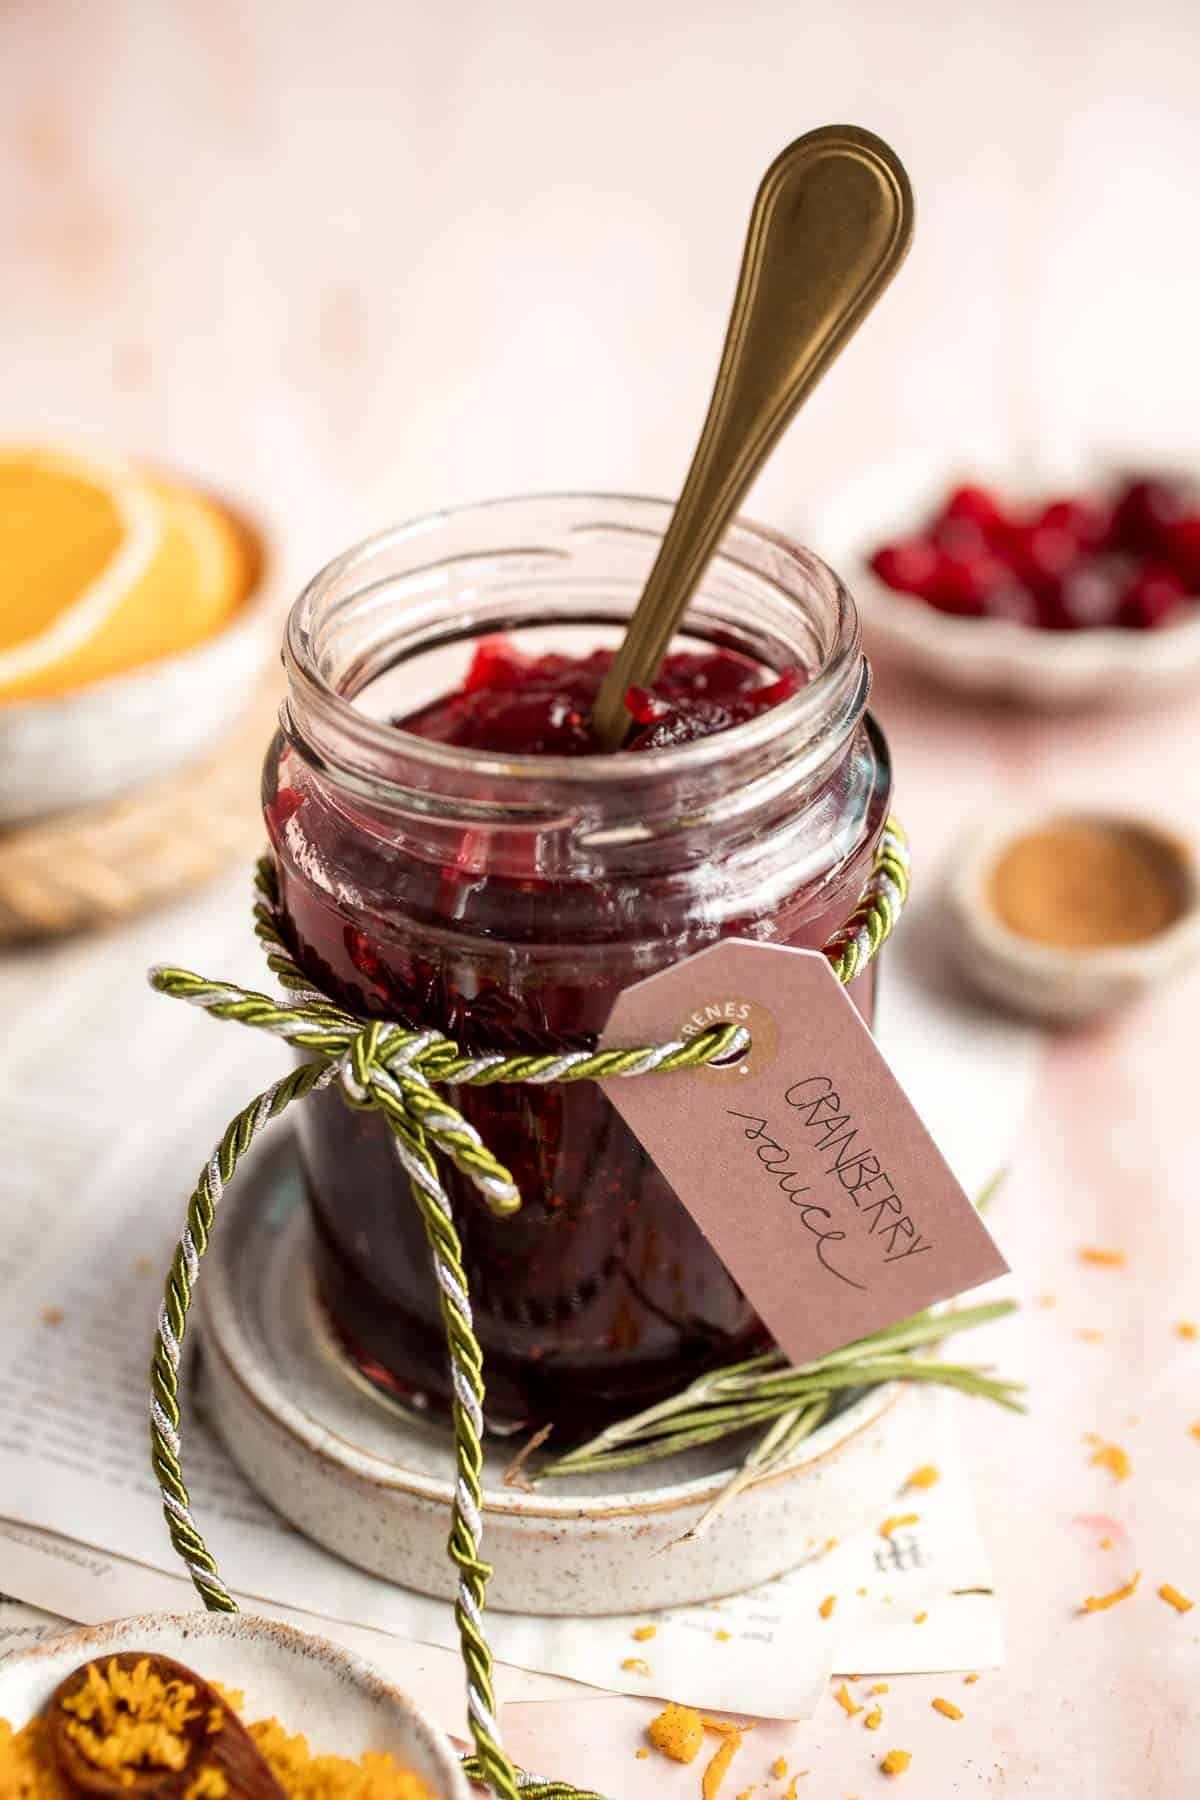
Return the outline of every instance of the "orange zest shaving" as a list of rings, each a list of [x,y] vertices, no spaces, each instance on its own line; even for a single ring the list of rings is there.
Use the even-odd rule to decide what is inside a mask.
[[[707,1716],[702,1716],[701,1722],[705,1729],[723,1735],[728,1735],[736,1732],[744,1734],[754,1729],[754,1721],[738,1724],[728,1721],[723,1721]]]
[[[637,1657],[630,1657],[623,1660],[620,1665],[622,1670],[648,1677],[651,1675],[651,1668],[644,1658]]]
[[[879,1682],[872,1685],[868,1692],[873,1696],[887,1693],[890,1691],[888,1682]]]
[[[651,1721],[647,1729],[652,1745],[668,1757],[685,1764],[694,1761],[703,1743],[704,1732],[700,1713],[693,1708],[669,1703],[664,1710]]]
[[[855,1702],[850,1695],[844,1681],[834,1694],[834,1699],[844,1710],[848,1717],[853,1717],[863,1710],[862,1705]]]
[[[946,1699],[937,1696],[931,1703],[933,1709],[945,1717],[952,1720],[961,1720],[963,1716],[962,1709]]]
[[[881,1767],[884,1773],[890,1776],[894,1776],[906,1771],[911,1763],[911,1753],[902,1749],[891,1749],[882,1760]]]
[[[1102,1342],[1104,1338],[1104,1332],[1098,1329],[1089,1327],[1081,1327],[1076,1330],[1074,1335],[1080,1342],[1095,1343]]]
[[[864,1727],[871,1730],[878,1730],[883,1720],[882,1709],[877,1705],[869,1711],[864,1720]]]
[[[1187,1341],[1194,1341],[1200,1333],[1200,1328],[1192,1321],[1180,1321],[1175,1328],[1177,1336]]]
[[[1193,1423],[1190,1427],[1190,1434],[1200,1442],[1200,1421]]]
[[[1178,1612],[1184,1614],[1191,1610],[1194,1603],[1169,1583],[1163,1583],[1158,1589],[1158,1596]]]
[[[636,1627],[632,1634],[634,1640],[640,1642],[652,1640],[657,1635],[657,1627],[652,1624]]]
[[[926,1611],[922,1610],[914,1615],[914,1623],[920,1624],[926,1622],[928,1615]]]
[[[802,1770],[795,1773],[792,1778],[787,1789],[782,1797],[782,1800],[797,1800],[797,1783],[808,1775],[809,1770]]]
[[[836,1537],[831,1537],[825,1542],[824,1549],[826,1554],[836,1547],[839,1541]]]
[[[779,1755],[774,1760],[770,1768],[771,1775],[780,1780],[785,1779],[788,1773],[788,1764],[786,1759],[783,1755]]]
[[[1107,1594],[1100,1596],[1088,1596],[1084,1603],[1084,1611],[1091,1613],[1104,1610],[1132,1596],[1141,1580],[1139,1570],[1127,1584]]]
[[[1131,1464],[1128,1454],[1116,1444],[1102,1444],[1092,1455],[1089,1460],[1091,1466],[1099,1466],[1105,1468],[1118,1480],[1126,1480],[1131,1472]]]
[[[730,1730],[705,1770],[702,1779],[702,1800],[716,1800],[731,1763],[741,1745],[742,1737],[741,1731],[735,1728]]]
[[[1119,1249],[1096,1247],[1082,1247],[1079,1252],[1080,1260],[1091,1265],[1109,1267],[1123,1267],[1126,1262],[1125,1253]]]
[[[905,1489],[927,1489],[936,1484],[940,1478],[940,1471],[935,1465],[925,1465],[912,1472],[904,1484]]]
[[[836,1595],[829,1595],[819,1605],[818,1610],[820,1617],[827,1620],[832,1616],[836,1603]]]
[[[964,1685],[971,1685],[975,1683],[979,1680],[979,1676],[977,1672],[970,1672],[964,1678]]]
[[[716,1642],[726,1642],[731,1641],[731,1633],[722,1628],[715,1631],[714,1635]]]
[[[637,1749],[635,1753],[636,1759],[640,1760],[647,1759],[649,1755],[648,1749],[644,1746]]]
[[[890,1538],[895,1530],[919,1523],[919,1515],[911,1513],[887,1518],[878,1527],[879,1535],[885,1538]]]

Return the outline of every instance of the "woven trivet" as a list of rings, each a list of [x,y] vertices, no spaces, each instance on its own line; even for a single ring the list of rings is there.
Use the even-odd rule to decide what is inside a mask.
[[[258,855],[263,839],[259,778],[264,750],[273,729],[282,693],[282,679],[273,669],[236,725],[208,753],[96,809],[65,814],[0,833],[0,944],[117,924],[161,902],[181,896],[220,873],[228,864]]]

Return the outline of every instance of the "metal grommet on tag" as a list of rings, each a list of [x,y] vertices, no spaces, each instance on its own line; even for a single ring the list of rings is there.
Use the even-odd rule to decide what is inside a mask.
[[[778,1057],[781,1039],[780,1025],[774,1014],[759,1002],[740,995],[721,995],[693,1010],[679,1025],[678,1035],[686,1040],[704,1029],[717,1024],[737,1024],[748,1034],[749,1043],[739,1042],[733,1045],[725,1056],[713,1060],[697,1070],[696,1074],[710,1081],[729,1083],[731,1076],[755,1076],[768,1070]]]

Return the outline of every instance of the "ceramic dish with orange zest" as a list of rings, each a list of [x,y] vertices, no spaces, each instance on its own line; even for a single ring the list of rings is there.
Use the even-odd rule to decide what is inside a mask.
[[[266,548],[261,531],[233,507],[170,475],[100,454],[63,449],[0,446],[0,828],[60,812],[94,807],[205,750],[242,711],[269,654],[273,635],[265,596]]]
[[[114,1659],[169,1658],[218,1688],[245,1720],[288,1800],[345,1794],[360,1800],[468,1800],[468,1786],[451,1743],[437,1725],[376,1669],[339,1645],[281,1623],[244,1614],[187,1613],[140,1616],[67,1632],[0,1659],[0,1796],[15,1800],[67,1800],[58,1780],[40,1774],[42,1730],[29,1731],[61,1684],[89,1664],[106,1672]],[[222,1783],[157,1781],[153,1762],[169,1745],[168,1734],[143,1733],[141,1767],[101,1755],[101,1767],[116,1763],[119,1781],[130,1797],[190,1787],[196,1800],[218,1800]],[[105,1708],[110,1721],[130,1704]],[[92,1793],[106,1791],[98,1771]],[[231,1782],[225,1800],[236,1800]]]

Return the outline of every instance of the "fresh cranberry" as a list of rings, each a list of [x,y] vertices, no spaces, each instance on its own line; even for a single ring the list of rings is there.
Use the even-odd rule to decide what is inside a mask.
[[[1058,581],[1046,585],[1038,594],[1040,621],[1043,628],[1058,631],[1075,631],[1113,626],[1117,623],[1128,575],[1127,563],[1117,558],[1094,558],[1070,567]]]
[[[915,538],[884,546],[871,557],[870,566],[878,578],[893,589],[922,596],[927,593],[936,576],[939,563],[938,550],[927,539]]]
[[[952,490],[942,508],[938,523],[953,521],[967,522],[977,527],[986,540],[992,541],[1005,535],[1009,527],[1009,521],[995,496],[983,486],[964,484]]]
[[[1193,512],[1179,519],[1171,526],[1166,535],[1165,550],[1167,559],[1176,570],[1189,593],[1193,595],[1200,594],[1200,514]]]
[[[1113,510],[1099,499],[1080,497],[1059,499],[1044,505],[1034,524],[1039,529],[1066,533],[1081,549],[1096,550],[1108,547],[1113,527]]]
[[[1141,569],[1127,588],[1119,606],[1118,623],[1123,627],[1140,630],[1153,629],[1166,623],[1181,607],[1188,595],[1187,585],[1175,571],[1161,565],[1150,564]]]
[[[952,518],[938,522],[930,533],[930,541],[938,551],[957,559],[971,560],[990,555],[995,543],[985,535],[978,525],[969,520]]]
[[[1013,563],[1027,582],[1036,589],[1047,584],[1054,584],[1079,560],[1080,548],[1075,536],[1060,525],[1039,522],[1014,535],[1011,541],[1011,555]]]
[[[1123,548],[1152,556],[1164,549],[1170,529],[1188,513],[1192,500],[1191,486],[1178,478],[1144,477],[1129,480],[1119,494],[1114,512],[1113,527],[1114,542]]]
[[[957,616],[970,617],[984,616],[988,595],[1001,588],[1010,580],[1009,571],[1004,564],[990,555],[972,558],[960,558],[944,555],[939,560],[937,572],[925,595],[929,603],[937,610]]]

